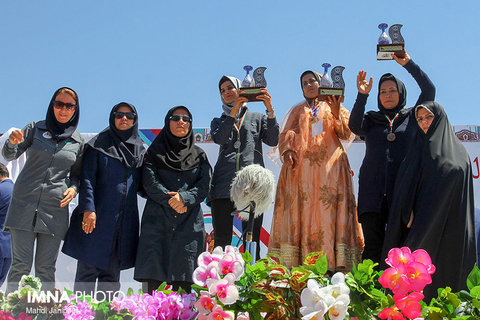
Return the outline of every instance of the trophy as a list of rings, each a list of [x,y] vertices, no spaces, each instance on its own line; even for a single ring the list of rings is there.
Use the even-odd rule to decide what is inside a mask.
[[[247,65],[242,68],[246,71],[246,75],[241,85],[240,89],[244,92],[240,95],[247,98],[249,102],[261,101],[255,98],[261,94],[260,89],[265,88],[267,84],[264,75],[264,71],[268,68],[264,67],[260,67],[256,68],[253,72],[253,80],[250,75],[250,71],[252,71],[254,67]]]
[[[326,101],[328,96],[332,96],[332,95],[340,97],[340,102],[344,102],[344,93],[345,83],[343,79],[342,73],[345,68],[342,66],[337,66],[332,69],[331,74],[331,78],[328,74],[328,69],[331,65],[329,63],[325,63],[321,65],[324,67],[324,73],[320,81],[319,95],[318,98],[321,101]]]
[[[388,32],[389,34],[388,36],[385,30],[389,26],[385,23],[378,24],[378,28],[382,30],[382,32],[378,40],[377,49],[377,60],[393,60],[391,55],[394,54],[400,58],[404,58],[404,40],[400,32],[402,25],[400,24],[395,24],[390,27]]]

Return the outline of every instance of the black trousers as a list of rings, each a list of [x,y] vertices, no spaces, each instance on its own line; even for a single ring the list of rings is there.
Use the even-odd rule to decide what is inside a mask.
[[[381,212],[363,212],[359,217],[359,221],[361,224],[363,232],[365,244],[364,250],[362,256],[362,260],[369,259],[377,263],[381,264],[382,252],[384,242],[386,226],[388,219],[389,211],[386,197],[382,200]]]
[[[214,233],[214,246],[220,246],[224,248],[232,243],[233,225],[233,217],[231,213],[236,210],[234,204],[230,199],[217,199],[210,202],[212,214],[212,218]],[[256,259],[260,260],[260,236],[263,219],[263,215],[254,220],[253,235],[253,239],[257,244],[257,250]],[[242,221],[242,230],[245,231],[247,227],[247,222]]]

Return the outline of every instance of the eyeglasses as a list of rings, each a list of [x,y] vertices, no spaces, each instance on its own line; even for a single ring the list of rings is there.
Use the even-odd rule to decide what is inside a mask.
[[[77,105],[76,104],[61,102],[63,101],[54,101],[54,108],[59,110],[64,108],[69,111],[75,110],[75,109]]]
[[[116,119],[123,119],[121,118],[125,117],[130,120],[131,120],[135,119],[136,113],[132,112],[123,112],[115,111],[113,114]]]
[[[177,115],[174,115],[170,116],[169,120],[176,122],[180,121],[181,118],[184,122],[190,122],[188,123],[192,122],[192,119],[188,116],[182,115],[184,116]]]
[[[429,122],[433,121],[434,117],[433,115],[428,115],[425,117],[417,117],[417,122],[421,123],[422,122],[424,121]]]

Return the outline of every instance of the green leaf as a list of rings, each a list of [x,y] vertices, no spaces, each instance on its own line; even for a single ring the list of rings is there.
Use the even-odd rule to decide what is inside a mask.
[[[474,287],[470,290],[470,294],[474,297],[476,298],[480,298],[480,286],[476,286]]]
[[[134,291],[130,286],[127,291],[127,296],[131,296],[134,295]]]
[[[247,251],[243,253],[241,253],[242,257],[244,260],[246,265],[251,263],[252,259],[253,261],[251,254]]]
[[[477,286],[480,286],[480,271],[478,268],[476,262],[472,270],[467,278],[467,286],[469,290]]]
[[[328,268],[328,264],[326,254],[324,254],[316,261],[315,265],[315,269],[316,273],[320,275],[324,275],[327,272]]]

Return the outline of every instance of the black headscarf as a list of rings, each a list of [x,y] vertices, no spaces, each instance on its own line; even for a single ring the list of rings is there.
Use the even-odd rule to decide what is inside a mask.
[[[186,171],[194,169],[207,159],[205,152],[199,147],[194,144],[194,138],[192,126],[193,122],[190,123],[189,131],[185,137],[177,137],[173,135],[170,129],[170,118],[176,109],[183,109],[187,111],[189,116],[193,119],[189,110],[183,106],[176,106],[169,110],[165,118],[165,123],[163,129],[157,136],[148,149],[145,158],[145,164],[151,165],[159,168],[178,171]]]
[[[395,247],[408,246],[412,251],[421,248],[429,253],[436,268],[436,272],[432,277],[433,283],[425,288],[425,293],[428,298],[434,297],[437,288],[449,286],[456,292],[466,287],[466,278],[471,270],[476,257],[475,248],[473,179],[470,160],[467,152],[453,131],[443,108],[437,102],[426,102],[416,108],[425,107],[434,114],[434,119],[426,135],[417,123],[417,132],[411,143],[405,159],[399,169],[396,181],[393,201],[388,222],[383,253],[385,257],[389,250]],[[406,229],[412,210],[415,215],[411,229]]]
[[[219,88],[222,104],[222,108],[224,112],[224,114],[228,116],[233,108],[233,104],[227,104],[223,99],[221,95],[221,86],[224,82],[228,81],[231,82],[234,87],[238,90],[240,90],[241,82],[238,78],[233,77],[224,75],[220,80],[219,83]],[[244,103],[242,107],[242,108],[246,107],[246,103]],[[237,113],[240,114],[240,113],[241,112]]]
[[[75,131],[77,127],[79,119],[79,102],[77,93],[72,89],[67,87],[63,87],[56,90],[51,100],[47,111],[46,118],[46,126],[49,131],[54,139],[59,140],[64,140],[70,137]],[[54,103],[55,99],[61,89],[66,89],[70,90],[75,93],[76,98],[75,99],[76,104],[76,108],[74,113],[72,117],[68,122],[64,123],[58,122],[55,116],[54,111]]]
[[[110,113],[109,120],[109,126],[100,133],[91,139],[88,143],[89,146],[108,156],[119,160],[128,168],[139,168],[142,164],[145,151],[143,142],[138,133],[138,114],[134,105],[125,102],[121,102],[113,107]],[[114,113],[120,106],[128,106],[135,114],[134,122],[133,126],[125,130],[118,130],[115,125],[115,120]]]
[[[379,111],[370,111],[366,113],[375,123],[384,124],[390,124],[385,116],[385,115],[392,119],[394,118],[397,113],[399,114],[394,123],[401,123],[404,118],[408,116],[410,109],[404,109],[406,102],[407,94],[405,86],[403,82],[395,77],[391,73],[386,73],[380,78],[378,86],[378,92],[377,99],[378,107]],[[399,101],[396,107],[392,109],[386,109],[382,104],[380,98],[380,88],[383,82],[387,81],[390,80],[396,83],[398,93],[399,97]]]
[[[309,70],[307,70],[303,72],[300,77],[300,82],[302,90],[302,95],[303,93],[303,87],[302,78],[307,74],[312,74],[318,82],[320,85],[320,83],[322,76],[317,72]],[[305,99],[311,104],[314,99],[307,98],[304,96]]]

